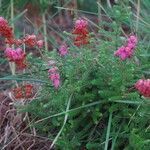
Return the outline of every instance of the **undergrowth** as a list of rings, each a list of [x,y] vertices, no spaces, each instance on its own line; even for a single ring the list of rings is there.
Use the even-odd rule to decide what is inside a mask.
[[[50,148],[65,150],[83,149],[92,150],[118,150],[122,149],[127,150],[148,150],[150,146],[150,133],[149,104],[150,106],[149,98],[140,93],[135,87],[136,82],[140,79],[146,80],[150,79],[149,72],[150,65],[149,60],[149,33],[150,21],[148,17],[148,11],[150,4],[149,0],[143,0],[140,5],[132,1],[120,1],[110,7],[105,4],[97,3],[98,9],[98,23],[93,22],[83,15],[74,19],[72,24],[75,24],[75,20],[82,19],[88,23],[88,35],[84,35],[87,41],[82,41],[83,37],[78,41],[82,43],[79,45],[74,42],[77,35],[73,33],[75,29],[72,25],[72,30],[62,32],[56,31],[63,41],[61,46],[65,46],[66,54],[62,55],[58,46],[55,44],[52,51],[45,51],[45,48],[38,48],[40,57],[31,54],[26,51],[27,67],[24,71],[19,71],[12,75],[7,75],[0,78],[0,80],[13,80],[13,89],[16,84],[15,80],[19,85],[25,82],[33,84],[36,94],[32,97],[24,98],[22,103],[18,104],[18,99],[13,102],[19,113],[28,113],[30,118],[35,120],[31,124],[31,128],[35,128],[37,134],[48,138],[51,142]],[[113,55],[117,49],[126,43],[128,37],[133,35],[138,36],[138,43],[135,48],[134,54],[129,58],[123,60]],[[52,79],[51,73],[47,71],[55,67],[57,67],[54,74],[58,76]],[[52,39],[47,36],[47,42]],[[65,9],[68,11],[65,7],[59,9]],[[7,58],[2,59],[6,61]]]

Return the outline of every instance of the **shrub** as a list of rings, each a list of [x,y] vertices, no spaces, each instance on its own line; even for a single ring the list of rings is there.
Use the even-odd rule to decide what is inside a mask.
[[[49,138],[52,142],[51,147],[55,146],[56,149],[68,150],[77,149],[86,149],[90,150],[97,149],[127,149],[148,150],[150,143],[149,139],[150,134],[149,119],[149,106],[150,90],[149,77],[146,72],[149,65],[148,60],[142,60],[141,56],[144,46],[141,41],[141,37],[139,37],[133,32],[127,35],[122,31],[122,24],[129,22],[131,13],[120,11],[122,6],[116,6],[112,8],[112,12],[120,13],[120,16],[114,15],[109,23],[104,21],[100,26],[96,25],[99,31],[95,34],[89,30],[90,22],[84,18],[80,18],[75,22],[75,26],[70,33],[64,32],[63,35],[64,41],[59,50],[54,49],[53,51],[44,52],[40,58],[20,52],[27,59],[25,62],[27,68],[25,74],[22,70],[21,75],[18,74],[9,78],[15,80],[25,80],[32,81],[30,84],[38,83],[39,91],[35,88],[39,94],[36,95],[31,92],[29,98],[33,100],[27,103],[28,97],[26,97],[26,86],[22,86],[19,90],[23,90],[21,97],[26,104],[27,105],[17,107],[20,111],[29,113],[31,118],[36,118],[36,121],[31,125],[35,127],[38,134]],[[37,46],[40,42],[40,49],[43,43],[40,39],[37,40],[35,35],[28,35],[21,39],[22,43],[32,47]],[[15,49],[9,49],[6,54],[8,61],[15,63],[17,66],[20,53]],[[2,79],[8,79],[6,76]]]

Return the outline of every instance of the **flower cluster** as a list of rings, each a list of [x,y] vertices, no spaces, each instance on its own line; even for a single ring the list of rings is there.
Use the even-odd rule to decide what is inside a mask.
[[[43,40],[39,40],[38,42],[36,35],[32,34],[33,35],[26,35],[24,39],[23,40],[23,41],[27,46],[32,47],[38,46],[40,48],[44,47],[43,46],[43,42],[44,44]]]
[[[38,48],[42,48],[44,44],[44,41],[42,40],[38,40],[37,43]]]
[[[116,56],[120,57],[122,61],[123,60],[126,60],[127,58],[131,58],[134,52],[135,46],[136,48],[137,41],[137,37],[133,35],[131,35],[127,40],[127,42],[125,46],[121,46],[114,54]]]
[[[145,80],[147,79],[141,79],[137,81],[135,85],[135,87],[139,92],[141,94],[145,97],[150,97],[150,79]]]
[[[14,45],[19,46],[23,44],[23,41],[20,39],[8,38],[10,39],[6,39],[5,42],[6,44],[10,45],[10,46],[14,44]]]
[[[73,31],[73,34],[75,34],[74,45],[79,46],[84,45],[89,43],[89,36],[88,25],[87,21],[82,19],[78,19],[75,23],[75,27]]]
[[[59,52],[60,56],[66,56],[68,53],[68,48],[66,44],[62,44],[59,49]]]
[[[34,35],[26,35],[24,39],[23,40],[26,45],[30,47],[34,47],[36,44],[36,35],[32,34]]]
[[[19,69],[24,69],[26,66],[26,55],[21,48],[14,49],[10,48],[6,48],[5,53],[5,54],[9,61],[13,62],[17,65]]]
[[[6,20],[2,17],[0,17],[0,35],[4,37],[5,37],[5,43],[9,45],[10,46],[14,45],[17,46],[17,47],[22,45],[23,44],[24,44],[30,47],[34,47],[36,46],[40,48],[42,48],[44,43],[43,40],[37,40],[37,36],[32,34],[33,35],[27,35],[22,39],[15,39],[13,34],[12,29],[8,24],[7,20]],[[5,54],[6,56],[10,62],[14,62],[17,66],[20,69],[24,69],[26,66],[26,55],[21,48],[15,48],[17,49],[12,48],[14,49],[8,47],[7,49],[6,47]]]
[[[13,37],[13,34],[12,29],[8,24],[7,20],[6,20],[2,17],[0,17],[0,35],[1,35],[6,38],[9,39]]]
[[[56,88],[54,89],[58,89],[60,85],[60,76],[58,70],[58,68],[54,66],[52,68],[48,70],[49,77],[52,82],[54,87]]]
[[[29,98],[33,98],[34,94],[34,92],[33,85],[31,84],[24,84],[26,85],[22,85],[13,89],[12,91],[15,99],[22,99]]]
[[[13,44],[17,46],[19,46],[23,44],[27,45],[29,47],[33,47],[38,46],[36,47],[42,48],[44,43],[43,40],[37,40],[37,39],[36,35],[32,34],[33,35],[27,35],[22,39],[16,39],[12,38],[6,39],[6,41],[5,42],[10,45],[14,45]]]

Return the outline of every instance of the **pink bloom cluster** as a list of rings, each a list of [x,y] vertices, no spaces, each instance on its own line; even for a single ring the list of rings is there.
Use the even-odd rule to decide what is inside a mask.
[[[66,44],[62,44],[59,49],[59,52],[60,56],[66,56],[68,53],[68,48]]]
[[[6,39],[6,41],[5,42],[10,45],[16,44],[14,45],[19,46],[21,46],[19,45],[25,44],[30,47],[32,47],[39,46],[37,47],[42,48],[44,43],[43,40],[37,40],[37,39],[36,35],[32,34],[33,35],[27,35],[22,39],[13,39],[15,38]]]
[[[10,46],[14,44],[14,45],[19,46],[23,44],[23,41],[20,39],[8,38],[10,39],[6,39],[5,42],[6,44],[10,45]]]
[[[131,58],[134,52],[135,46],[136,48],[137,41],[137,37],[135,35],[131,35],[127,40],[127,42],[125,46],[121,46],[114,54],[116,56],[120,57],[122,61],[123,60],[126,60],[127,58]]]
[[[12,29],[8,24],[7,20],[6,20],[2,17],[0,17],[0,35],[4,36],[5,38],[9,38],[8,39],[13,37],[13,34]]]
[[[0,17],[0,35],[6,38],[5,39],[6,44],[10,45],[10,46],[14,44],[14,45],[19,46],[23,44],[25,44],[30,47],[39,46],[37,47],[42,48],[44,42],[42,41],[44,40],[37,40],[37,39],[36,35],[27,35],[22,39],[15,39],[13,34],[12,29],[8,24],[7,20],[6,20],[2,17]],[[23,51],[21,50],[23,49],[18,48],[15,50],[16,49],[7,48],[5,51],[5,53],[6,55],[9,60],[10,61],[14,61],[15,63],[19,65],[23,65],[23,66],[20,67],[24,67],[26,66],[22,64],[24,63],[22,63],[25,59],[25,55]]]
[[[42,40],[38,40],[37,42],[37,46],[40,48],[42,48],[44,44],[44,41]]]
[[[83,29],[87,28],[88,24],[88,22],[87,21],[82,19],[77,19],[79,20],[76,20],[75,24],[75,28],[82,31]]]
[[[24,53],[21,48],[17,48],[16,50],[11,48],[6,48],[5,53],[7,58],[11,61],[15,61],[21,59],[22,59],[23,56],[24,58]]]
[[[48,70],[50,80],[52,81],[53,85],[55,88],[56,89],[58,89],[60,85],[60,76],[58,72],[58,68],[54,66],[52,66],[54,67]]]
[[[135,85],[135,87],[139,92],[141,94],[145,97],[150,97],[150,79],[141,79],[137,81]]]
[[[85,45],[89,43],[89,35],[88,26],[88,22],[86,20],[82,19],[77,19],[79,20],[76,20],[75,25],[75,27],[73,31],[74,36],[75,34],[74,45],[78,46]]]
[[[21,69],[25,68],[26,67],[25,58],[26,60],[26,55],[21,48],[14,49],[10,48],[6,48],[5,53],[5,54],[9,61],[13,62]]]
[[[37,47],[42,48],[44,43],[43,40],[39,40],[38,42],[36,35],[32,34],[33,35],[26,35],[24,39],[23,40],[23,41],[27,46],[32,47],[39,46]]]

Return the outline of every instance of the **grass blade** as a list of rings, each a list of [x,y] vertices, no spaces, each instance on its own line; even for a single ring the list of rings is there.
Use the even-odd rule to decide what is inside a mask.
[[[109,116],[108,124],[106,136],[105,146],[104,150],[108,150],[108,146],[109,142],[110,131],[112,119],[112,111]]]
[[[66,113],[64,118],[64,122],[60,130],[55,138],[52,143],[50,147],[50,150],[52,148],[57,141],[62,132],[65,125],[67,121],[68,117],[68,113]],[[72,97],[73,94],[72,94],[69,99],[68,102],[66,110],[67,112],[69,109]]]
[[[0,80],[10,80],[23,81],[30,81],[42,83],[47,83],[49,82],[37,79],[33,79],[29,78],[31,79],[24,78],[20,78],[13,76],[10,76],[6,77],[0,78]]]

